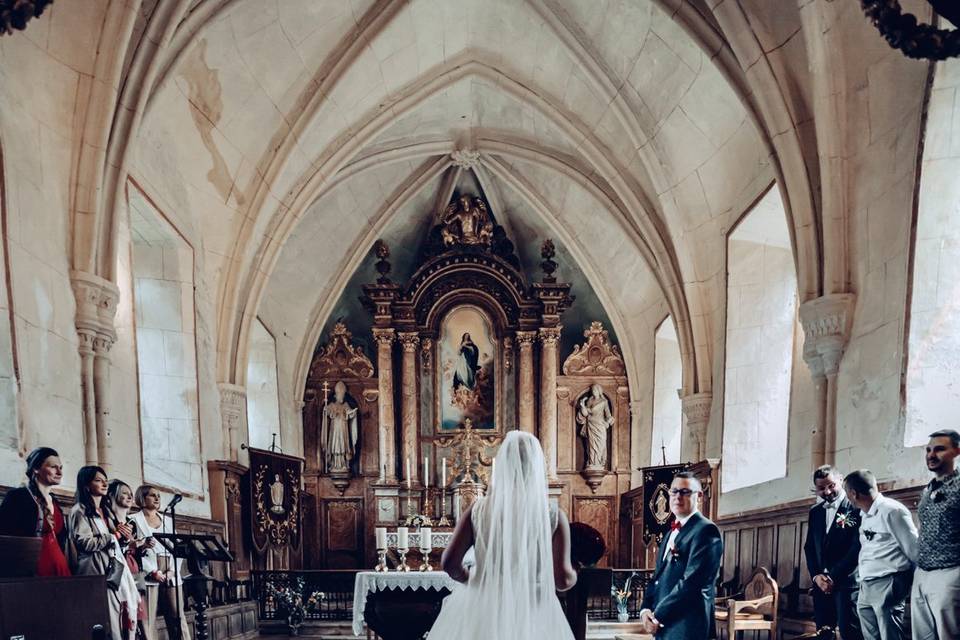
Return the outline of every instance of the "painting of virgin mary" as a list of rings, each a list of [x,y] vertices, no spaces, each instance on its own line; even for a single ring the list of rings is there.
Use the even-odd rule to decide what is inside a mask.
[[[470,418],[474,428],[494,428],[494,366],[496,350],[496,341],[486,314],[476,307],[465,305],[453,309],[442,322],[440,340],[439,396],[440,402],[440,427],[446,430],[462,428],[466,418]]]

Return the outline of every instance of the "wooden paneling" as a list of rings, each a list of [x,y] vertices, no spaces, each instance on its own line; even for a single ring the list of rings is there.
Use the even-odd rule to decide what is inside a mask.
[[[574,521],[584,523],[596,529],[603,537],[607,546],[607,553],[597,565],[603,567],[609,566],[612,553],[616,553],[617,546],[616,497],[593,497],[573,496],[573,507]]]
[[[332,569],[354,568],[361,565],[363,558],[363,501],[359,499],[341,499],[332,498],[321,500],[321,560],[323,568]]]

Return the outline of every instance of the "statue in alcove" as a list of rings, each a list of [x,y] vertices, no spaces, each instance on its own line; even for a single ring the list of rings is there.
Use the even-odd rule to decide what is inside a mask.
[[[342,381],[338,381],[334,387],[334,400],[324,405],[322,417],[320,445],[327,472],[331,474],[348,474],[350,465],[356,453],[356,447],[358,439],[358,408],[351,407],[346,398],[347,387]]]
[[[472,198],[467,195],[463,195],[444,210],[441,219],[443,226],[441,232],[444,246],[449,247],[459,242],[465,245],[490,244],[493,236],[493,225],[483,200],[477,197]]]
[[[614,422],[609,400],[604,394],[601,385],[593,383],[589,393],[584,395],[578,403],[576,420],[581,427],[579,435],[585,439],[587,458],[586,469],[607,469],[607,431]]]

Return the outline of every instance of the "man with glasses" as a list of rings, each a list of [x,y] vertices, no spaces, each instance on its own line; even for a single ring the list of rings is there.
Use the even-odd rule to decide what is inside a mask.
[[[702,640],[715,637],[714,613],[715,587],[723,552],[723,545],[720,532],[716,525],[698,511],[702,488],[700,482],[692,472],[681,472],[674,477],[670,490],[670,509],[674,516],[670,533],[659,546],[655,573],[645,592],[640,615],[640,622],[645,633],[654,634],[658,640]]]
[[[843,484],[847,499],[861,511],[860,546],[858,570],[860,581],[858,604],[858,613],[864,637],[870,640],[906,640],[903,625],[906,600],[909,595],[917,549],[917,531],[909,511],[904,505],[880,493],[874,473],[866,469],[852,471],[844,479]]]
[[[813,582],[812,591],[815,621],[818,629],[828,627],[837,629],[842,640],[862,640],[857,608],[858,593],[858,557],[860,550],[860,523],[859,510],[842,495],[841,486],[842,475],[830,465],[823,465],[813,472],[814,490],[820,501],[810,510],[806,542],[804,548],[808,569]]]

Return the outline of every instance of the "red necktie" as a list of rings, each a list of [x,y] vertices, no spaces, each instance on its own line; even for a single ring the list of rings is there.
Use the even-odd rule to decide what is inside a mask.
[[[678,531],[681,529],[682,525],[679,521],[675,520],[670,524],[671,531]]]

